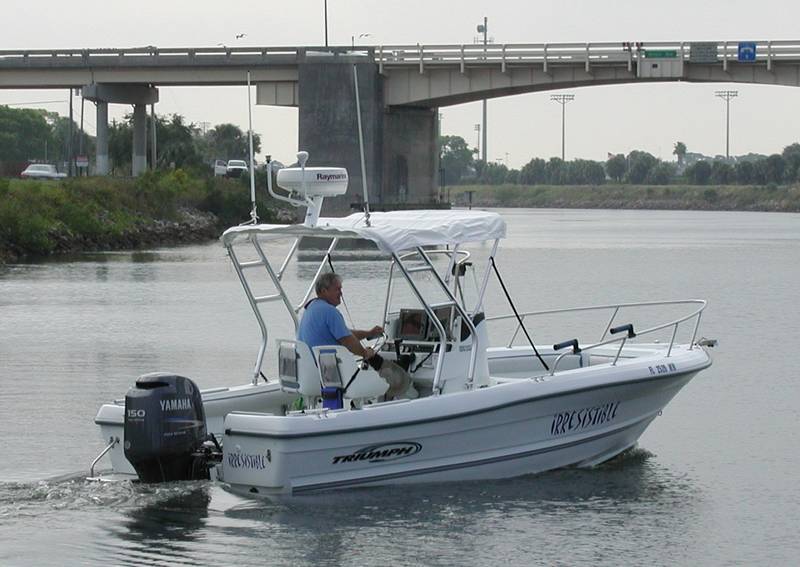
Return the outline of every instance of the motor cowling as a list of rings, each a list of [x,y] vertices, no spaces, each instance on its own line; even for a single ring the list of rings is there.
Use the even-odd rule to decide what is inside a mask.
[[[196,455],[207,438],[204,410],[199,390],[189,378],[163,373],[152,373],[140,377],[125,396],[124,443],[124,454],[143,482],[157,482],[204,479],[209,477],[205,459]]]

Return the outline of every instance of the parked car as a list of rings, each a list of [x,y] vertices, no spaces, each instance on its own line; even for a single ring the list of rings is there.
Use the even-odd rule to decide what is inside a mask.
[[[215,160],[213,166],[214,176],[225,176],[227,173],[227,162],[224,160]]]
[[[243,160],[229,160],[227,164],[226,176],[230,178],[237,178],[248,173],[248,167],[247,163]]]
[[[21,172],[20,177],[28,179],[59,179],[67,177],[66,173],[61,173],[57,171],[54,165],[48,164],[30,164],[26,169]]]

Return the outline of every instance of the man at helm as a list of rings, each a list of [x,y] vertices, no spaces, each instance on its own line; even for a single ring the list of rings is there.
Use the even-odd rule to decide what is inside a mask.
[[[340,276],[332,272],[323,274],[316,281],[315,289],[317,297],[306,304],[305,311],[298,328],[297,339],[313,347],[339,344],[345,347],[356,356],[362,357],[390,385],[385,395],[386,399],[391,399],[406,392],[411,384],[410,376],[402,368],[390,361],[386,361],[371,348],[363,346],[360,341],[364,339],[382,334],[385,330],[380,326],[375,326],[369,330],[352,330],[348,328],[341,313],[336,308],[342,301],[342,280]]]

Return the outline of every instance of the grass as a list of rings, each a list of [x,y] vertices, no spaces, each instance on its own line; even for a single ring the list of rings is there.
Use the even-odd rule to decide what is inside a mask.
[[[701,186],[679,185],[649,186],[608,184],[596,186],[509,185],[491,186],[456,186],[449,188],[451,200],[458,205],[468,204],[467,192],[473,191],[473,204],[477,206],[500,207],[642,209],[703,210],[730,210],[800,212],[800,185],[788,186]]]

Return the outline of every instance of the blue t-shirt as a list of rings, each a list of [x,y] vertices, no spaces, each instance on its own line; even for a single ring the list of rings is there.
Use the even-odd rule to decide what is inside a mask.
[[[317,298],[308,304],[298,328],[297,338],[311,347],[337,345],[339,340],[352,334],[346,325],[342,314],[332,305],[323,299]]]

